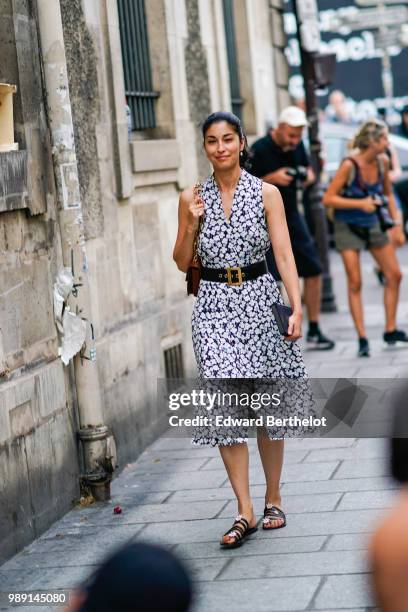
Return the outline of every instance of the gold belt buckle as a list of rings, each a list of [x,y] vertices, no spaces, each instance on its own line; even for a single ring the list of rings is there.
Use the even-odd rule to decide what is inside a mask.
[[[227,269],[226,267],[227,273],[227,282],[228,286],[240,286],[242,283],[242,275],[241,268],[239,267],[228,267]],[[235,272],[238,276],[238,280],[234,281],[232,276]]]

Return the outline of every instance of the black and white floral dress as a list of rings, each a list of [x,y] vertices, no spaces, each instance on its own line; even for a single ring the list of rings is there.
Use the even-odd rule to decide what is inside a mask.
[[[300,349],[296,343],[285,341],[278,329],[271,308],[274,302],[284,303],[273,276],[267,273],[254,280],[245,281],[239,286],[228,286],[227,284],[201,280],[192,318],[192,333],[194,350],[200,379],[254,378],[259,379],[306,379],[307,375]],[[233,199],[230,218],[226,219],[218,186],[213,176],[206,179],[202,186],[201,194],[205,207],[205,213],[198,241],[198,252],[203,266],[217,268],[244,266],[263,260],[270,245],[270,240],[265,218],[262,193],[262,181],[243,169]],[[247,440],[247,428],[220,428],[197,426],[194,431],[193,444],[229,444]],[[269,428],[268,433],[270,438],[278,438],[292,433],[286,427],[281,429]]]

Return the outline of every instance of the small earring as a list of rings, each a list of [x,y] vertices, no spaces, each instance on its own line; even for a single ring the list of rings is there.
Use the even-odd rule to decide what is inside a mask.
[[[243,155],[243,151],[240,151],[240,157],[244,156]]]

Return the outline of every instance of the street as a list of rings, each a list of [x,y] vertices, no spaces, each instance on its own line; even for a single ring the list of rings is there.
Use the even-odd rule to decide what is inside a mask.
[[[112,501],[85,507],[76,507],[34,542],[0,568],[0,591],[72,588],[87,576],[110,549],[130,540],[144,540],[168,546],[184,560],[193,572],[197,594],[195,612],[215,612],[227,609],[239,612],[308,611],[364,612],[376,609],[370,591],[366,552],[370,534],[394,500],[396,486],[388,475],[386,440],[380,439],[308,439],[287,441],[282,483],[282,505],[287,515],[288,526],[274,533],[260,530],[237,550],[220,550],[218,542],[237,514],[232,492],[217,449],[191,447],[189,440],[162,436],[132,464],[126,466],[112,484]],[[356,358],[357,342],[348,311],[343,269],[339,257],[332,252],[332,270],[338,313],[322,315],[322,330],[338,344],[332,352],[304,352],[310,375],[322,377],[404,377],[408,367],[408,349],[392,350],[382,348],[382,292],[373,273],[373,262],[366,253],[362,256],[367,333],[372,347],[371,359]],[[251,439],[251,479],[256,515],[262,517],[264,480],[255,442]],[[399,311],[399,326],[408,329],[408,246],[398,254],[405,274]],[[28,606],[21,609],[32,612],[53,608]],[[121,505],[122,513],[115,515],[112,508]]]

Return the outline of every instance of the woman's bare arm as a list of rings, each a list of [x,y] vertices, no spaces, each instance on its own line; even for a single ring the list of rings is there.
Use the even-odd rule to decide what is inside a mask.
[[[180,193],[178,215],[178,232],[173,252],[173,258],[177,265],[178,269],[183,272],[187,272],[193,256],[193,250],[194,238],[198,227],[199,217],[204,213],[204,206],[202,205],[200,212],[193,210],[194,204],[198,202],[198,198],[194,196],[194,188],[189,188]]]
[[[289,322],[289,333],[286,339],[295,340],[301,336],[301,332],[302,310],[299,280],[290,240],[282,198],[278,189],[270,184],[263,183],[262,187],[264,206],[268,229],[276,263],[290,301],[293,312]]]

